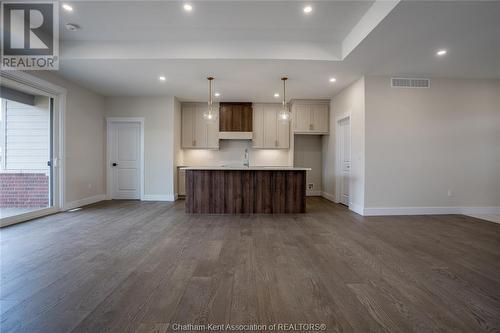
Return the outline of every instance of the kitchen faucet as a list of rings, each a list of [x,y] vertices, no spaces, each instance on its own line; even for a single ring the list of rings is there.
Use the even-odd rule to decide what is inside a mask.
[[[246,167],[249,167],[249,152],[247,147],[245,150],[243,165]]]

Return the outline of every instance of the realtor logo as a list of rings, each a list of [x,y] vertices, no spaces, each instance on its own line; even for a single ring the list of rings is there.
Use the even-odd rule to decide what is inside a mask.
[[[2,48],[1,55],[1,70],[57,70],[59,63],[59,41],[58,37],[59,31],[58,6],[56,1],[52,2],[7,2],[1,2],[1,16],[2,20],[1,44]]]

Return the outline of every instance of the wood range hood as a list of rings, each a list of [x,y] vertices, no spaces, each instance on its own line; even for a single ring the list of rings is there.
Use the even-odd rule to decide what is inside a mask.
[[[253,115],[252,102],[221,102],[219,112],[219,139],[237,139],[241,140],[252,139],[253,128],[252,127]]]

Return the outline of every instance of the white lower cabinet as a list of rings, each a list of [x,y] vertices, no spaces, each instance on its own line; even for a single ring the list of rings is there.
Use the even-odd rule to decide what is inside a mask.
[[[279,120],[279,113],[281,109],[281,105],[277,104],[253,104],[253,138],[252,147],[259,149],[289,149],[290,124],[287,122],[283,122]]]
[[[208,106],[203,103],[185,103],[182,105],[181,118],[181,146],[185,149],[219,149],[219,124],[218,120],[212,123],[208,123],[203,117],[203,113],[207,110]],[[218,114],[219,106],[214,103],[213,110]]]

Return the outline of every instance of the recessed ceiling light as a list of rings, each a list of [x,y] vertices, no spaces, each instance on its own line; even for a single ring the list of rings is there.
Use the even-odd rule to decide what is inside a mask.
[[[72,10],[73,12],[73,7],[67,4],[63,4],[62,7],[64,9],[67,11],[71,12]]]
[[[274,97],[277,98],[280,96],[279,93],[274,93]]]
[[[220,95],[220,93],[219,92],[215,92],[214,95],[215,97],[219,97]]]
[[[439,50],[436,52],[436,55],[441,56],[443,56],[447,54],[447,50],[443,49]]]
[[[310,13],[312,12],[312,8],[311,6],[307,6],[303,8],[304,13]]]
[[[184,7],[184,10],[189,12],[192,11],[193,8],[191,4],[184,4],[183,9]]]
[[[329,79],[329,82],[333,82],[331,83],[336,82],[336,78],[333,77]]]
[[[166,81],[166,77],[162,75],[157,78],[161,81]]]

